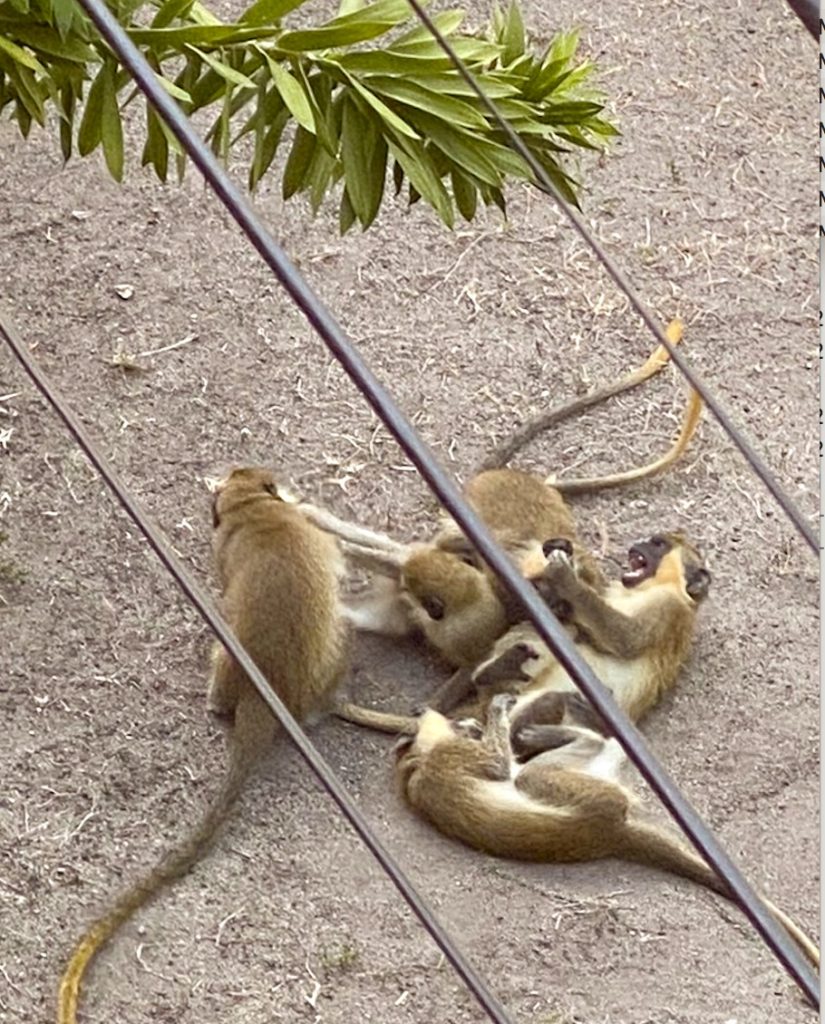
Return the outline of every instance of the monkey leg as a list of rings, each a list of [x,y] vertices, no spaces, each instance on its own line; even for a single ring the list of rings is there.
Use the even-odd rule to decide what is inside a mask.
[[[527,642],[519,641],[506,648],[501,654],[488,661],[477,669],[471,678],[478,689],[491,689],[504,684],[511,684],[515,682],[527,682],[532,677],[523,670],[524,664],[539,657],[538,653],[534,647]]]
[[[231,716],[235,711],[240,695],[239,673],[234,661],[220,643],[214,643],[212,651],[212,671],[207,694],[207,711],[222,717]]]
[[[624,823],[631,805],[627,793],[623,787],[614,782],[590,776],[581,771],[545,766],[539,759],[530,762],[518,775],[515,781],[516,788],[533,799],[557,807],[564,807],[585,818],[596,819],[608,827],[615,827]]]
[[[472,696],[474,689],[472,670],[466,667],[461,667],[455,671],[446,682],[436,689],[427,701],[426,706],[443,714],[447,715],[463,704]]]
[[[513,759],[513,752],[511,744],[511,735],[510,712],[515,704],[515,697],[508,694],[500,694],[493,698],[488,709],[486,726],[481,742],[486,751],[496,759],[505,762],[509,766]]]

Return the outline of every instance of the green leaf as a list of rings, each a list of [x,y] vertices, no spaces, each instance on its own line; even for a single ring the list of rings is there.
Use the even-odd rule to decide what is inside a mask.
[[[146,117],[147,135],[142,157],[142,165],[152,164],[159,179],[165,183],[168,175],[168,143],[165,135],[160,125],[160,119],[151,106],[147,103],[146,110]]]
[[[257,131],[255,152],[252,165],[250,169],[250,190],[254,189],[271,164],[277,151],[284,129],[289,119],[289,113],[283,104],[279,112],[271,122],[259,141]]]
[[[16,38],[22,43],[43,54],[54,56],[70,61],[84,64],[97,60],[97,54],[95,50],[78,38],[70,38],[66,40],[62,40],[58,32],[45,26],[16,24],[13,31]]]
[[[165,77],[161,74],[156,72],[156,77],[165,90],[172,96],[180,101],[187,103],[192,103],[192,96],[185,90],[181,88]]]
[[[419,136],[414,128],[397,115],[369,90],[354,77],[347,75],[348,80],[361,97],[379,114],[387,125],[400,134],[418,140]]]
[[[156,14],[151,23],[151,28],[165,28],[178,18],[184,18],[189,12],[193,4],[193,0],[164,0],[164,2],[160,3]]]
[[[552,42],[548,51],[547,57],[547,61],[569,61],[573,56],[578,48],[579,36],[579,29],[574,29],[564,33],[560,33]]]
[[[76,103],[76,93],[71,83],[66,83],[60,89],[60,103],[61,115],[59,130],[62,154],[65,162],[70,159],[72,151],[74,114]]]
[[[102,69],[103,81],[100,112],[101,118],[100,129],[106,163],[111,174],[119,183],[123,178],[123,135],[115,82],[115,64],[107,60]]]
[[[490,185],[499,186],[502,182],[502,175],[496,168],[484,151],[483,147],[492,145],[468,133],[448,125],[439,119],[422,112],[417,112],[412,115],[413,121],[425,137],[451,160],[475,177]]]
[[[543,119],[546,123],[555,124],[578,124],[590,117],[599,114],[603,109],[603,104],[584,101],[571,101],[563,103],[556,103],[545,105]]]
[[[472,181],[461,173],[456,167],[451,172],[451,178],[454,198],[458,209],[464,219],[469,222],[473,220],[477,207],[477,190]]]
[[[239,21],[244,24],[255,25],[273,24],[278,21],[284,16],[302,4],[305,0],[257,0],[240,16]]]
[[[265,58],[275,86],[293,117],[303,128],[316,135],[316,127],[310,103],[304,90],[297,80],[281,65],[265,51],[261,51]]]
[[[45,122],[44,102],[42,93],[32,71],[26,66],[17,64],[11,67],[8,71],[9,78],[16,88],[18,108],[17,112],[18,120],[22,130],[27,134],[30,121],[34,120],[42,126]]]
[[[339,211],[339,229],[341,235],[345,235],[357,218],[349,197],[346,187],[343,189]]]
[[[73,0],[51,0],[51,15],[55,26],[61,39],[66,40],[73,24],[75,22],[77,9]]]
[[[286,164],[282,184],[282,195],[285,200],[307,187],[306,182],[306,176],[317,143],[315,136],[308,132],[299,125],[296,130],[291,151]]]
[[[77,143],[79,155],[84,156],[92,152],[99,144],[101,140],[103,93],[105,85],[106,67],[104,64],[100,69],[89,90],[78,134]]]
[[[438,13],[431,16],[431,20],[443,36],[448,37],[454,33],[463,20],[465,13],[462,9]],[[414,28],[398,38],[392,46],[396,47],[423,42],[435,42],[430,29],[425,25]]]
[[[0,50],[6,53],[10,56],[19,64],[34,71],[37,71],[43,74],[47,73],[45,69],[36,58],[21,47],[4,36],[0,34]]]
[[[347,96],[343,108],[341,142],[341,158],[344,170],[347,190],[353,208],[364,229],[375,220],[383,196],[386,174],[387,144],[372,117],[361,112],[354,100]]]
[[[200,50],[193,46],[187,48],[198,55],[210,68],[227,81],[235,85],[241,86],[252,89],[256,89],[256,83],[240,72],[212,55]]]
[[[418,141],[407,139],[393,139],[388,136],[387,141],[390,150],[395,159],[401,166],[411,185],[433,208],[448,227],[452,228],[454,224],[454,213],[451,199],[442,182],[434,170],[424,147]]]
[[[376,76],[369,79],[370,89],[382,95],[387,96],[407,106],[421,110],[453,125],[458,125],[482,131],[487,129],[487,123],[482,114],[465,102],[423,87],[415,81],[405,80],[384,76]]]
[[[524,25],[517,0],[511,0],[509,9],[504,19],[502,38],[504,47],[501,59],[502,65],[507,66],[524,54],[526,45]]]
[[[409,17],[410,9],[407,0],[378,0],[363,9],[334,19],[321,27],[288,32],[278,38],[278,48],[299,51],[340,47],[369,40],[381,35]]]

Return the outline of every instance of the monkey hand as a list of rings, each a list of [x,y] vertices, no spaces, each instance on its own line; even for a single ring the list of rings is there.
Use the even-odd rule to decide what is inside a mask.
[[[566,552],[560,549],[551,549],[547,555],[547,562],[541,575],[533,580],[534,585],[542,597],[550,606],[559,605],[562,613],[564,609],[563,602],[568,601],[576,592],[580,585],[575,573],[571,558]]]
[[[529,681],[531,677],[525,672],[523,667],[526,663],[539,657],[538,651],[529,643],[521,641],[507,648],[501,656],[481,667],[479,671],[472,678],[477,688],[492,687],[502,682],[523,681]]]

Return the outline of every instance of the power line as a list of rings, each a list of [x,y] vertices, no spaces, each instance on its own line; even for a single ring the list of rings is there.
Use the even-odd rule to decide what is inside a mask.
[[[815,1005],[819,1003],[819,980],[703,822],[650,751],[636,728],[627,720],[537,594],[520,575],[396,405],[334,319],[287,258],[180,109],[168,95],[149,66],[102,0],[79,0],[83,8],[257,250],[313,326],[448,511],[513,596],[520,601],[541,636],[610,727],[639,770],[703,856],[724,881],[765,942]],[[478,999],[485,990],[465,964],[461,975]],[[390,876],[423,922],[422,913],[411,902],[412,889],[405,891],[394,876]],[[359,831],[374,853],[375,846]]]
[[[727,434],[818,558],[820,553],[819,543],[812,529],[800,511],[787,495],[757,452],[736,426],[713,393],[687,361],[682,352],[673,345],[642,301],[629,279],[589,230],[580,214],[559,194],[546,171],[509,122],[498,110],[418,0],[407,0],[417,16],[428,29],[464,80],[469,85],[506,136],[511,148],[517,152],[528,165],[535,178],[534,185],[553,198],[580,237],[592,251],[654,336],[669,354],[672,360],[699,395]]]

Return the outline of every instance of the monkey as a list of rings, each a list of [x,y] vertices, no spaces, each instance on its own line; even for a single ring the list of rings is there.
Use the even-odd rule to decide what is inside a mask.
[[[453,666],[464,666],[483,655],[507,627],[519,618],[520,610],[452,520],[446,519],[432,542],[402,545],[388,537],[342,521],[323,510],[303,505],[313,522],[343,538],[345,552],[357,562],[399,582],[397,587],[383,583],[366,597],[346,607],[346,614],[355,628],[397,636],[419,633]],[[468,501],[506,549],[522,574],[530,578],[543,568],[542,546],[548,539],[561,538],[571,541],[583,581],[600,590],[606,583],[591,554],[579,543],[573,519],[561,493],[566,488],[580,492],[639,479],[647,473],[644,469],[600,479],[548,483],[537,476],[518,470],[506,468],[483,471],[470,480],[465,490]],[[672,451],[683,451],[696,428],[703,404],[695,392],[691,397],[680,435]],[[673,460],[672,453],[657,461],[661,467]]]
[[[552,608],[564,604],[563,619],[581,655],[621,708],[634,721],[641,719],[673,685],[690,649],[698,609],[710,590],[711,577],[698,550],[679,533],[660,533],[631,545],[627,554],[628,567],[620,580],[609,584],[601,594],[577,577],[569,543],[559,540],[546,542],[548,560],[544,572],[531,582]],[[474,672],[457,672],[435,697],[434,704],[442,713],[484,719],[487,705],[496,691],[483,681],[492,668],[498,685],[502,682],[501,660],[513,671],[509,689],[517,692],[513,746],[521,753],[542,742],[542,728],[568,723],[583,725],[602,733],[606,726],[529,622],[522,622],[500,637]],[[413,722],[384,718],[385,713],[349,705],[336,709],[337,716],[383,731],[393,731],[401,723],[403,733],[413,733]]]
[[[339,608],[338,584],[345,567],[336,540],[307,521],[297,507],[283,500],[273,473],[260,467],[237,468],[216,487],[213,502],[213,547],[226,618],[236,636],[293,716],[301,723],[327,709],[346,667],[347,628]],[[248,677],[221,644],[214,644],[207,705],[212,712],[235,716],[229,739],[229,765],[215,797],[195,828],[144,877],[119,896],[104,914],[92,923],[77,943],[60,981],[57,1024],[75,1024],[81,984],[91,961],[126,921],[167,885],[186,874],[204,854],[237,801],[253,769],[271,746],[280,726]]]
[[[578,862],[615,856],[681,875],[733,901],[731,890],[703,860],[670,831],[642,817],[636,795],[618,779],[626,758],[618,742],[581,728],[557,726],[544,747],[523,763],[516,758],[511,741],[512,715],[518,700],[504,693],[491,700],[487,722],[480,735],[477,723],[455,722],[430,708],[420,719],[416,733],[398,740],[396,778],[407,806],[446,835],[494,856],[537,862]],[[819,949],[786,914],[761,896],[766,907],[815,967],[819,965]]]

